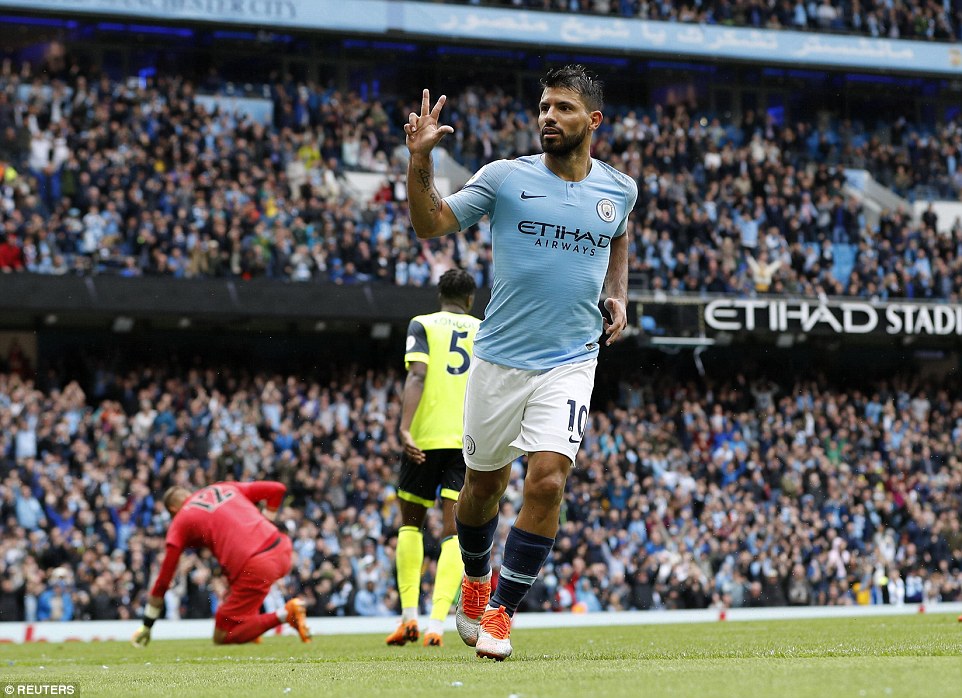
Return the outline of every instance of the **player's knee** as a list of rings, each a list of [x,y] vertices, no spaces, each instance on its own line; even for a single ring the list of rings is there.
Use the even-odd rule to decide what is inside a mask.
[[[499,482],[492,479],[485,479],[477,478],[465,483],[463,494],[475,503],[484,504],[498,501],[503,493],[504,489]]]
[[[426,513],[426,508],[422,506],[402,501],[401,509],[402,525],[407,526],[411,526],[419,529],[422,527]]]
[[[560,503],[563,496],[565,481],[565,476],[557,472],[546,472],[532,477],[530,473],[524,484],[523,496],[525,502],[542,506],[554,506]]]
[[[220,645],[227,644],[227,640],[226,633],[219,631],[215,631],[212,639],[215,645]]]

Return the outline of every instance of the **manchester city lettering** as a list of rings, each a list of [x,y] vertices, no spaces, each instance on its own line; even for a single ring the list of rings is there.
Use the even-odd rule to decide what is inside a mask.
[[[535,246],[581,253],[590,256],[594,256],[597,249],[604,249],[610,246],[611,236],[601,233],[593,233],[587,230],[583,231],[579,228],[569,229],[562,224],[558,224],[530,221],[519,221],[517,230],[523,234],[537,237]]]

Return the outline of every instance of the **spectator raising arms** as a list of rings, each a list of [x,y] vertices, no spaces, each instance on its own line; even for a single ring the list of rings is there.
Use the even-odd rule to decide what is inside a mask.
[[[903,378],[878,382],[868,392],[822,380],[774,381],[767,377],[733,377],[694,383],[628,373],[610,406],[591,415],[563,503],[564,518],[542,579],[531,590],[523,611],[569,610],[577,603],[578,581],[586,577],[603,608],[681,608],[747,605],[754,581],[760,590],[753,603],[855,604],[854,582],[869,586],[869,601],[962,600],[962,533],[951,471],[962,462],[961,391],[955,380],[932,383]],[[347,365],[336,367],[323,379],[243,372],[218,364],[185,373],[153,363],[102,375],[86,396],[77,384],[59,380],[45,392],[16,374],[0,374],[0,620],[35,620],[53,597],[72,603],[74,619],[139,617],[164,552],[170,517],[162,502],[165,489],[177,484],[196,490],[222,480],[280,479],[293,499],[277,520],[292,535],[293,570],[277,584],[284,597],[302,596],[309,615],[349,615],[357,612],[356,595],[374,579],[375,604],[361,607],[402,613],[391,572],[401,519],[396,468],[403,380],[399,372]],[[212,604],[226,595],[225,581],[209,556],[186,549],[166,595],[166,617],[211,617]],[[280,452],[260,401],[269,382],[280,392],[280,425],[288,424],[296,446]],[[502,541],[515,521],[525,469],[513,462],[495,538]],[[429,508],[422,529],[426,557],[437,556],[444,536],[444,518]],[[13,445],[23,427],[35,430],[37,456],[17,458]],[[110,510],[129,513],[130,535],[119,537]],[[139,415],[157,412],[144,433],[132,428]],[[422,582],[433,589],[437,571],[429,564]],[[621,573],[628,591],[610,583]],[[27,416],[27,425],[12,418],[13,412]],[[47,501],[61,523],[45,513]]]

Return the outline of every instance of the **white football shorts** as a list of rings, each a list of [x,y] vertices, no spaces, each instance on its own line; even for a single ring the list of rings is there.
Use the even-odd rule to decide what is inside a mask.
[[[517,369],[500,366],[475,357],[470,366],[465,399],[463,452],[467,468],[479,471],[497,470],[524,454],[539,451],[557,452],[567,456],[574,463],[587,423],[597,359],[564,365],[545,371]]]

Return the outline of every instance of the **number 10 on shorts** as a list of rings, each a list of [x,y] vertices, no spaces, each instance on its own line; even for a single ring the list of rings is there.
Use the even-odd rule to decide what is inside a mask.
[[[583,437],[587,422],[588,414],[588,409],[587,405],[578,406],[576,401],[568,399],[567,402],[569,408],[568,431],[573,433],[569,438],[569,443],[580,443]],[[577,436],[575,436],[575,429],[577,428]]]

